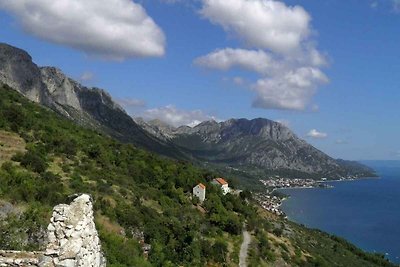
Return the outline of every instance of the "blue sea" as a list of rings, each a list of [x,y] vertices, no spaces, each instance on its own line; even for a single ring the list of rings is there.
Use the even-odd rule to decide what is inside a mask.
[[[386,254],[387,258],[396,263],[400,263],[400,161],[369,161],[363,163],[373,167],[381,177],[352,181],[328,183],[335,187],[328,189],[317,188],[309,189],[288,189],[280,190],[291,197],[283,202],[282,208],[291,220],[305,225],[311,228],[317,228],[344,238],[366,251]]]

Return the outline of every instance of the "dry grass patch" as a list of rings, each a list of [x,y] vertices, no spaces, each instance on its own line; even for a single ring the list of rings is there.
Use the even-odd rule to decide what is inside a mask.
[[[24,140],[18,135],[17,134],[0,130],[0,164],[4,163],[5,161],[9,161],[15,154],[19,152],[24,153],[26,150],[26,144]]]
[[[151,200],[141,199],[141,201],[142,205],[143,205],[149,208],[154,209],[157,213],[161,214],[163,213],[161,205],[156,201],[155,200]]]
[[[96,219],[96,224],[100,225],[103,228],[108,232],[111,232],[120,235],[124,232],[124,229],[118,224],[114,222],[113,222],[107,217],[103,215],[97,214]]]

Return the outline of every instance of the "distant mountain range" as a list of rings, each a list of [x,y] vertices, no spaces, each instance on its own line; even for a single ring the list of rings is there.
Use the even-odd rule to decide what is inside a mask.
[[[206,121],[194,127],[183,126],[176,129],[160,121],[154,121],[146,122],[141,119],[132,119],[121,106],[116,103],[106,91],[98,88],[88,88],[67,77],[59,69],[52,67],[38,67],[27,52],[6,44],[0,44],[0,82],[4,83],[17,90],[31,100],[46,106],[81,125],[103,132],[123,142],[131,143],[148,150],[170,157],[183,160],[189,160],[213,168],[221,168],[248,175],[254,178],[267,175],[285,175],[303,178],[313,177],[318,178],[325,177],[329,178],[374,176],[373,170],[359,163],[333,159],[296,136],[290,129],[279,123],[266,119],[231,119],[224,122]]]
[[[190,155],[202,162],[227,166],[234,170],[241,170],[256,176],[276,174],[298,177],[311,177],[320,178],[325,177],[332,179],[344,177],[348,178],[374,176],[374,171],[370,168],[357,162],[333,159],[327,155],[296,136],[289,128],[277,122],[261,118],[251,120],[243,119],[232,119],[222,122],[206,121],[194,127],[183,126],[175,128],[158,120],[146,122],[139,118],[135,121],[154,136],[165,141],[170,141]]]

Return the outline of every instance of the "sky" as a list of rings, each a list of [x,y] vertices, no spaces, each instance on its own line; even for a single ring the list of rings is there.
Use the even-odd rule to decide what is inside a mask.
[[[148,119],[161,119],[173,125],[194,125],[204,120],[226,120],[232,118],[266,118],[278,121],[288,126],[300,137],[333,157],[355,160],[400,159],[400,20],[400,0],[290,0],[282,1],[260,0],[70,0],[0,0],[0,41],[27,50],[39,66],[56,66],[69,76],[87,86],[104,88],[133,116]]]

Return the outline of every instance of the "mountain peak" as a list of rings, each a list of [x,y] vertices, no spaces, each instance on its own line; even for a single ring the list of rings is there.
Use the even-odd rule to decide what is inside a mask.
[[[30,55],[25,51],[4,43],[0,43],[0,82],[8,85],[13,88],[15,88],[21,93],[34,102],[42,102],[46,101],[46,92],[45,87],[41,79],[40,69],[33,63]]]
[[[199,127],[210,126],[215,126],[219,125],[219,123],[213,119],[209,120],[207,120],[200,123],[193,127],[190,128],[193,128]]]
[[[130,142],[155,152],[160,152],[166,155],[172,155],[181,158],[183,157],[182,153],[170,145],[150,135],[135,122],[125,111],[121,106],[114,101],[109,93],[102,89],[98,88],[89,88],[82,85],[78,82],[68,77],[59,69],[55,67],[45,67],[39,68],[32,60],[31,56],[25,51],[3,43],[0,46],[0,83],[6,84],[31,100],[46,106],[81,125],[99,130],[124,142]]]
[[[5,43],[0,43],[0,56],[6,55],[7,56],[15,58],[18,58],[23,61],[32,61],[32,58],[26,51],[16,47],[10,45]]]

